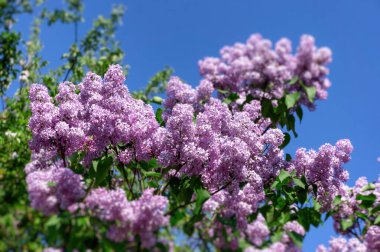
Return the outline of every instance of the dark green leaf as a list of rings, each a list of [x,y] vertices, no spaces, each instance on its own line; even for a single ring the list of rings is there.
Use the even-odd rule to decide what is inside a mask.
[[[227,98],[225,98],[223,102],[227,104],[229,104],[236,101],[238,98],[239,100],[239,95],[235,93],[231,93]]]
[[[365,207],[363,208],[368,208],[372,206],[376,199],[376,195],[372,194],[366,195],[359,194],[356,196],[356,200],[361,200],[361,202],[360,206]]]
[[[270,100],[264,99],[262,102],[261,106],[262,110],[262,113],[264,117],[270,117],[273,113],[273,106],[271,101]]]
[[[163,110],[160,108],[159,107],[156,111],[156,112],[155,116],[158,123],[161,124],[163,122],[162,115]]]
[[[299,190],[301,191],[297,191],[297,198],[300,203],[303,204],[307,201],[307,191],[305,190]]]
[[[284,135],[284,139],[283,143],[278,147],[281,149],[282,149],[288,145],[290,141],[291,138],[289,133],[285,132]]]
[[[297,247],[298,246],[300,249],[302,246],[303,238],[304,238],[303,236],[297,233],[292,231],[293,232],[289,232],[288,234],[289,236]]]
[[[176,211],[171,215],[170,220],[170,225],[173,226],[174,226],[179,223],[179,222],[185,218],[186,214],[182,211]]]
[[[113,158],[110,156],[106,157],[103,157],[99,159],[96,161],[95,160],[92,162],[94,171],[96,172],[95,177],[95,185],[100,185],[106,178],[108,174],[113,163]]]
[[[362,219],[366,221],[369,221],[368,217],[366,217],[368,216],[360,212],[355,212],[356,215]]]
[[[224,225],[235,228],[237,223],[236,217],[234,216],[227,218],[228,217],[223,217],[219,215],[217,215],[217,217],[218,221]]]
[[[301,106],[298,106],[296,110],[296,113],[301,123],[303,116],[303,111]]]
[[[343,196],[339,195],[335,197],[333,201],[333,205],[335,206],[339,205],[342,201],[342,197]]]
[[[210,198],[210,194],[207,190],[203,189],[200,189],[196,190],[196,206],[194,210],[194,211],[195,214],[199,214],[201,211],[203,203],[209,199]]]

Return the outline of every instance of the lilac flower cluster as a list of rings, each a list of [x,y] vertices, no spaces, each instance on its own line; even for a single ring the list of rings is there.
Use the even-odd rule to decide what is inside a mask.
[[[289,232],[293,232],[303,236],[305,235],[305,231],[303,227],[296,221],[293,221],[286,223],[283,229],[285,232],[282,236],[281,240],[272,244],[267,248],[263,249],[259,249],[255,247],[249,247],[244,250],[246,252],[284,252],[289,251],[294,252],[298,252],[302,251],[301,248],[297,247],[290,238],[287,234]],[[263,241],[268,238],[269,231],[268,230],[264,223],[265,221],[262,217],[258,216],[258,218],[253,224],[253,230],[250,223],[246,231],[253,231],[253,233],[250,233],[249,240],[256,246],[260,246]]]
[[[153,155],[160,140],[159,129],[152,107],[139,100],[133,99],[124,84],[125,78],[121,67],[116,65],[109,68],[103,79],[92,73],[88,73],[79,87],[79,95],[74,84],[66,82],[59,85],[58,93],[54,100],[50,96],[46,87],[38,84],[32,85],[30,92],[32,116],[29,123],[33,138],[30,142],[30,147],[32,151],[33,161],[26,166],[28,191],[32,206],[48,215],[56,213],[61,209],[75,213],[79,208],[83,210],[91,210],[100,219],[111,224],[107,236],[114,241],[129,240],[137,234],[142,240],[142,246],[151,247],[156,242],[153,234],[160,227],[167,224],[168,218],[163,215],[167,205],[166,197],[152,195],[154,190],[148,189],[142,192],[142,196],[136,201],[128,202],[124,192],[121,188],[111,191],[99,188],[91,190],[89,196],[85,197],[84,183],[81,176],[66,167],[68,162],[67,157],[77,151],[84,151],[86,155],[84,164],[89,164],[91,160],[109,151],[118,157],[118,161],[127,164],[131,161],[149,160]],[[116,148],[121,148],[120,154]],[[199,97],[203,99],[200,91]]]
[[[352,238],[348,240],[342,237],[337,237],[339,238],[334,238],[329,241],[330,247],[328,248],[322,245],[319,245],[316,251],[319,252],[367,252],[366,246],[362,243],[356,238]]]
[[[84,107],[83,118],[86,123],[85,132],[92,139],[88,144],[89,159],[99,156],[105,150],[108,145],[115,145],[119,144],[132,145],[120,158],[124,163],[129,163],[130,159],[141,160],[147,160],[151,158],[153,154],[153,135],[159,126],[156,120],[152,107],[139,100],[133,99],[124,84],[125,78],[121,67],[117,65],[111,65],[103,80],[98,76],[92,73],[88,73],[82,83],[79,84],[80,93],[79,98]]]
[[[200,73],[206,79],[213,83],[215,88],[229,91],[237,93],[241,96],[251,95],[256,98],[279,99],[286,93],[301,91],[301,97],[299,103],[314,109],[314,104],[308,100],[308,96],[304,91],[302,85],[316,88],[316,99],[326,99],[330,82],[326,77],[329,71],[326,66],[331,60],[331,50],[325,47],[317,48],[313,37],[309,35],[303,35],[300,40],[300,44],[295,55],[292,54],[292,48],[290,40],[283,38],[278,41],[272,50],[272,41],[263,38],[260,34],[253,34],[245,44],[241,43],[237,43],[232,46],[225,46],[220,51],[220,58],[207,57],[199,62]],[[296,77],[299,79],[296,83],[288,82]]]
[[[111,225],[107,233],[108,238],[116,242],[120,242],[124,240],[134,240],[134,235],[139,235],[142,242],[142,246],[148,248],[154,245],[156,241],[154,234],[160,227],[168,224],[168,217],[164,216],[164,212],[167,207],[168,201],[165,197],[153,195],[153,190],[149,189],[145,190],[140,198],[134,201],[127,201],[124,190],[120,189],[114,190],[109,190],[102,188],[92,190],[88,197],[85,200],[85,207],[101,220],[111,223]]]
[[[290,41],[283,39],[277,43],[275,50],[271,49],[270,42],[255,34],[245,45],[240,44],[222,49],[222,59],[206,59],[200,62],[201,71],[205,78],[195,90],[177,77],[171,77],[168,85],[163,114],[165,126],[161,127],[157,121],[152,107],[132,97],[124,84],[125,78],[120,66],[111,66],[103,78],[89,72],[77,88],[74,84],[67,82],[60,84],[57,96],[53,100],[49,95],[47,88],[41,85],[32,85],[30,93],[32,115],[29,124],[33,137],[30,143],[34,160],[26,166],[28,190],[33,207],[47,214],[57,213],[59,209],[68,210],[72,213],[87,213],[99,219],[108,225],[107,237],[114,242],[131,241],[138,236],[145,248],[152,248],[157,242],[156,234],[162,226],[167,225],[169,216],[165,215],[169,200],[140,185],[139,198],[128,202],[123,186],[128,186],[133,196],[135,178],[142,183],[146,182],[135,168],[123,170],[132,162],[147,161],[154,158],[162,168],[170,169],[168,176],[197,176],[211,195],[201,209],[211,216],[236,220],[237,232],[258,248],[269,239],[270,232],[261,214],[253,223],[249,223],[247,217],[256,212],[261,203],[265,201],[264,187],[269,186],[283,168],[296,172],[298,177],[305,176],[308,183],[318,185],[317,198],[325,211],[331,208],[332,199],[342,190],[342,183],[348,179],[348,173],[343,168],[343,164],[349,161],[353,145],[347,140],[339,140],[335,146],[324,144],[318,151],[299,149],[294,160],[289,162],[285,161],[280,147],[285,137],[280,129],[269,128],[270,120],[262,118],[260,100],[253,100],[238,108],[225,104],[219,99],[212,97],[215,88],[237,92],[243,96],[250,94],[256,97],[278,98],[285,92],[296,92],[304,85],[317,87],[317,99],[325,98],[328,81],[325,77],[328,71],[325,66],[330,60],[331,55],[327,49],[316,49],[311,37],[303,36],[296,55],[291,54]],[[111,189],[100,188],[92,189],[90,184],[87,197],[81,176],[73,173],[68,167],[68,157],[79,150],[86,155],[81,164],[88,168],[92,160],[107,153],[116,157],[112,169],[117,165],[119,172],[128,171],[122,176],[112,178]],[[224,236],[235,231],[216,218],[207,232],[207,237],[213,237],[217,248],[237,249],[239,241],[237,237],[226,240]],[[289,236],[290,231],[305,236],[305,229],[294,220],[284,225],[284,233],[280,241],[271,245],[266,251],[300,251]],[[295,76],[302,80],[291,85],[287,82]],[[133,173],[133,180],[119,182],[120,178],[128,180],[128,172]],[[312,107],[307,99],[301,98],[300,103]],[[165,186],[155,192],[165,195]]]
[[[342,229],[341,225],[341,221],[357,214],[358,213],[364,214],[371,221],[375,220],[376,216],[372,216],[367,208],[363,208],[359,206],[361,204],[361,200],[357,200],[357,196],[360,195],[368,196],[369,195],[375,195],[375,200],[372,206],[374,208],[380,206],[380,177],[376,182],[371,184],[374,188],[368,188],[369,184],[366,177],[360,177],[356,182],[353,187],[349,187],[345,184],[340,191],[339,195],[341,196],[341,202],[336,206],[335,210],[335,214],[333,215],[334,221],[334,227],[336,231],[342,234],[346,234],[351,230],[358,227],[358,223],[356,223],[351,227],[345,230]]]
[[[370,226],[362,241],[357,238],[352,238],[348,240],[342,237],[332,238],[329,242],[330,246],[331,247],[327,248],[323,245],[319,245],[316,252],[375,252],[380,251],[380,226]]]
[[[29,127],[32,133],[33,138],[30,142],[30,147],[33,152],[37,153],[43,150],[50,158],[57,154],[63,157],[73,154],[72,153],[81,149],[86,140],[83,126],[83,122],[80,117],[83,107],[79,101],[76,92],[76,86],[68,81],[59,85],[59,92],[56,97],[58,107],[53,103],[53,99],[49,95],[47,88],[43,85],[37,84],[32,85],[30,89],[30,96],[32,116],[29,122]]]
[[[315,184],[319,187],[316,196],[321,205],[323,210],[329,210],[336,195],[338,195],[343,185],[343,182],[347,181],[349,175],[347,171],[343,168],[343,164],[350,160],[350,155],[353,149],[353,148],[349,140],[345,139],[338,141],[335,145],[325,144],[320,147],[318,151],[312,150],[307,151],[306,149],[302,148],[298,149],[294,160],[288,167],[289,170],[296,170],[298,177],[304,176],[309,184]]]
[[[227,187],[213,196],[211,205],[224,205],[226,215],[236,215],[242,221],[240,225],[245,226],[243,219],[255,210],[259,202],[264,199],[263,184],[266,180],[277,175],[282,161],[282,153],[278,147],[283,142],[283,133],[278,129],[271,129],[263,134],[260,126],[253,121],[249,112],[255,113],[255,111],[238,111],[232,114],[227,105],[216,99],[212,98],[204,105],[204,111],[199,113],[194,119],[194,106],[187,104],[176,104],[171,111],[171,116],[167,118],[166,127],[162,132],[163,139],[158,160],[165,167],[176,167],[178,175],[185,174],[190,176],[197,175],[201,176],[203,183],[210,192],[216,191],[223,187]],[[240,182],[246,182],[245,188],[239,188]]]
[[[146,160],[151,158],[153,153],[153,135],[159,126],[156,120],[152,107],[132,98],[124,84],[125,77],[120,66],[114,65],[109,68],[103,80],[98,76],[92,73],[88,73],[83,81],[79,86],[80,94],[78,95],[74,84],[66,82],[59,85],[59,92],[55,99],[58,106],[54,105],[53,99],[49,96],[47,88],[42,85],[36,84],[32,85],[30,95],[32,115],[29,124],[33,137],[29,145],[34,153],[43,150],[52,156],[59,155],[62,159],[76,151],[85,149],[88,154],[88,160],[98,157],[110,144],[114,145],[119,144],[132,145],[131,149],[127,150],[127,154],[121,156],[122,161],[127,163],[133,158],[137,160]],[[128,151],[132,153],[129,156]]]
[[[188,104],[194,107],[195,112],[201,112],[203,109],[203,104],[209,100],[212,95],[214,88],[212,83],[206,80],[202,80],[195,90],[189,85],[181,81],[180,78],[174,76],[169,80],[166,92],[167,97],[164,101],[163,106],[166,108],[163,114],[163,118],[165,121],[171,116],[174,106],[179,103],[182,104]]]
[[[261,246],[263,242],[267,239],[270,233],[269,229],[266,225],[264,217],[260,214],[259,214],[254,222],[247,225],[246,231],[247,237],[250,242],[256,246]]]
[[[26,179],[28,192],[32,207],[43,212],[44,214],[49,215],[57,213],[59,209],[67,209],[74,204],[83,199],[85,195],[84,185],[81,176],[72,172],[70,169],[64,167],[61,161],[51,165],[43,170],[38,170],[32,171],[28,174]]]

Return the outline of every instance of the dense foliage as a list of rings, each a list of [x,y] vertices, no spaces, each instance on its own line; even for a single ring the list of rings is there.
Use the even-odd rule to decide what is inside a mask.
[[[6,101],[1,115],[0,156],[0,198],[3,203],[0,209],[0,250],[22,250],[69,251],[77,250],[118,251],[301,251],[303,240],[311,226],[317,227],[333,217],[335,231],[343,236],[330,240],[330,247],[319,246],[316,251],[380,251],[380,181],[369,182],[362,176],[352,188],[345,185],[349,175],[343,166],[350,160],[353,147],[348,139],[338,140],[334,145],[324,144],[317,150],[298,149],[293,156],[284,151],[292,136],[296,137],[296,118],[302,121],[304,109],[315,110],[317,100],[325,100],[330,83],[327,77],[332,54],[328,47],[317,48],[313,36],[303,35],[296,50],[292,52],[291,42],[284,38],[274,44],[255,33],[246,42],[224,47],[219,58],[206,58],[198,62],[203,80],[194,88],[173,74],[171,69],[165,69],[154,76],[144,90],[131,93],[125,85],[126,69],[120,66],[124,54],[113,36],[123,13],[121,6],[114,7],[109,18],[100,16],[94,23],[92,29],[80,40],[77,27],[82,21],[83,4],[77,0],[67,0],[67,9],[48,10],[44,8],[34,21],[32,33],[24,51],[19,49],[19,39],[2,44],[1,60],[5,70],[1,72],[2,95],[12,82],[20,83],[17,93]],[[58,22],[74,24],[75,40],[63,57],[64,63],[54,71],[40,55],[41,43],[39,37],[41,24],[53,25]],[[12,1],[2,6],[1,19],[4,24],[14,21],[14,15],[34,10],[29,1]],[[4,26],[4,36],[20,36],[8,26]]]

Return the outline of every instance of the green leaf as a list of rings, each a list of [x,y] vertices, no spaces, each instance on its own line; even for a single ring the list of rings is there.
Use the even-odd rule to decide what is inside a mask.
[[[280,182],[284,182],[283,181],[291,176],[290,173],[284,170],[281,170],[279,175],[278,178],[280,181]]]
[[[303,111],[301,106],[298,106],[296,110],[296,113],[301,123],[303,116]]]
[[[285,132],[284,135],[284,139],[283,143],[278,147],[281,149],[282,149],[288,145],[290,141],[291,137],[289,133]]]
[[[244,239],[239,239],[239,248],[244,250],[245,249],[251,247],[252,245]]]
[[[283,236],[283,232],[279,230],[276,232],[272,235],[271,235],[270,239],[273,243],[277,242],[281,240]]]
[[[339,205],[342,201],[342,197],[343,196],[339,195],[335,197],[333,201],[333,205],[335,206]]]
[[[374,222],[375,225],[380,225],[380,215],[378,216],[377,217]]]
[[[218,89],[217,90],[218,92],[222,94],[226,94],[230,92],[228,90]]]
[[[155,116],[158,123],[161,124],[163,122],[162,115],[163,110],[160,108],[159,107],[156,111]]]
[[[306,231],[309,231],[310,227],[310,219],[311,221],[310,215],[308,209],[309,208],[301,208],[298,212],[297,216],[298,218],[298,222],[304,227]]]
[[[276,203],[276,209],[280,210],[284,207],[286,206],[286,199],[285,201],[284,197],[281,196],[277,198],[277,203],[276,201],[277,205]]]
[[[288,162],[292,160],[292,158],[290,154],[286,154],[286,158],[285,158],[287,162],[288,160]]]
[[[236,217],[234,216],[227,218],[228,217],[223,217],[218,214],[217,216],[217,220],[224,225],[235,228],[237,223]]]
[[[296,185],[304,189],[305,189],[305,185],[306,186],[300,179],[296,178],[293,179],[293,180],[295,184]]]
[[[196,206],[194,210],[194,211],[195,214],[199,214],[201,211],[203,203],[209,199],[210,198],[210,194],[207,190],[203,189],[200,189],[196,190]]]
[[[373,183],[369,183],[362,188],[362,192],[368,191],[371,190],[375,190],[376,187],[375,186]]]
[[[302,246],[303,238],[304,238],[303,236],[297,233],[292,231],[293,232],[289,232],[288,234],[289,236],[297,247],[298,246],[300,249]]]
[[[344,231],[345,231],[349,228],[352,227],[353,223],[354,222],[350,219],[343,219],[341,222],[341,226],[343,230]]]
[[[280,224],[283,225],[284,225],[290,220],[291,216],[290,212],[283,211],[280,216],[279,219],[278,218]]]
[[[305,91],[310,102],[313,103],[314,101],[314,100],[316,93],[316,87],[312,86],[308,87],[310,86],[305,86],[304,84],[303,88],[304,86]]]
[[[50,217],[45,223],[45,227],[54,226],[56,226],[60,224],[60,218],[56,215],[54,215]]]
[[[312,184],[312,187],[314,195],[316,196],[318,191],[318,186],[316,184]]]
[[[310,222],[313,226],[318,227],[321,222],[322,224],[321,215],[318,211],[313,208],[309,208]]]
[[[331,211],[327,212],[326,216],[325,214],[324,222],[326,222],[329,217],[331,216],[331,212],[329,212]]]
[[[262,114],[264,117],[268,117],[272,116],[273,112],[273,106],[271,101],[267,99],[263,99],[261,105],[262,110]]]
[[[368,216],[360,212],[355,212],[356,215],[362,219],[366,221],[369,221],[368,217],[366,217]]]
[[[285,97],[285,102],[287,109],[290,109],[291,108],[296,104],[300,97],[300,93],[298,92],[293,92],[295,93],[287,94]]]
[[[113,163],[113,158],[110,156],[106,157],[104,157],[92,161],[92,167],[95,173],[95,185],[100,185],[106,178]]]
[[[314,209],[319,212],[322,206],[321,205],[318,201],[313,198],[312,197],[313,206],[314,204]]]
[[[356,196],[356,200],[361,200],[361,202],[360,206],[366,208],[368,208],[372,206],[376,199],[376,195],[372,194],[366,195],[359,194]]]
[[[379,212],[380,210],[380,205],[377,205],[377,206],[373,208],[371,212],[374,213]]]
[[[274,216],[275,216],[274,214],[275,210],[273,206],[270,206],[267,212],[266,213],[266,218],[265,218],[268,224],[272,223],[274,220]]]
[[[47,185],[48,187],[52,187],[56,186],[56,183],[51,181],[48,181]]]
[[[237,100],[238,98],[239,100],[239,95],[235,93],[231,93],[227,98],[225,98],[223,102],[227,104],[229,104]]]
[[[271,189],[274,190],[275,190],[280,183],[279,184],[279,180],[278,182],[277,180],[273,182],[271,186]]]
[[[179,223],[179,222],[185,218],[186,214],[182,211],[176,211],[171,215],[170,220],[170,225],[173,226],[174,226]]]
[[[294,76],[288,83],[290,85],[292,85],[296,83],[296,81],[297,83],[299,79],[298,76]]]
[[[297,198],[300,203],[303,204],[307,201],[307,191],[305,190],[299,190],[301,191],[297,191]]]
[[[161,105],[163,100],[162,98],[158,96],[154,96],[151,101],[154,103]]]
[[[145,172],[147,171],[144,171],[142,172],[145,177],[154,177],[158,178],[161,177],[161,173],[157,172],[149,171]]]

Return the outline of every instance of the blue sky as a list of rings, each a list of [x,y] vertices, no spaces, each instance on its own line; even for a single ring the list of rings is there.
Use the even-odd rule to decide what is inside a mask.
[[[299,147],[316,148],[327,142],[333,143],[342,138],[349,138],[355,147],[352,160],[346,167],[350,173],[350,186],[359,176],[366,176],[371,180],[377,179],[380,172],[380,164],[375,160],[380,154],[380,134],[379,129],[380,118],[378,110],[380,99],[380,1],[376,0],[313,0],[269,0],[265,1],[243,0],[232,1],[222,0],[136,0],[132,1],[113,1],[113,3],[123,3],[128,6],[123,25],[117,33],[117,37],[126,53],[124,63],[131,66],[127,84],[130,90],[141,89],[153,74],[167,65],[175,69],[175,74],[195,86],[200,79],[196,61],[206,56],[217,56],[220,48],[224,45],[229,45],[239,41],[243,42],[253,33],[260,33],[265,37],[275,41],[286,36],[293,41],[294,48],[298,43],[299,37],[305,33],[315,36],[317,45],[330,47],[333,52],[333,62],[330,66],[332,86],[329,90],[329,99],[319,103],[316,111],[305,114],[302,124],[298,126],[299,137],[288,147],[287,152],[292,153]],[[66,25],[59,25],[48,29],[43,28],[42,33],[44,44],[43,56],[52,62],[52,66],[59,64],[60,55],[66,50],[73,40],[74,27]],[[84,35],[92,20],[99,14],[107,15],[111,8],[111,1],[89,0],[85,2],[85,18],[87,23],[80,24],[79,33]],[[318,244],[327,242],[333,233],[331,220],[318,230],[312,230],[306,238],[304,246],[304,251],[314,251]],[[26,33],[31,22],[31,17],[21,17],[16,27]]]

